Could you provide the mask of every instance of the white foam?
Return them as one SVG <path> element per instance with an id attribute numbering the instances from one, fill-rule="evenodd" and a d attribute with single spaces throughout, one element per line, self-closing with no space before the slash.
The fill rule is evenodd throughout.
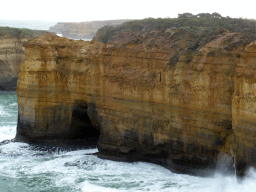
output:
<path id="1" fill-rule="evenodd" d="M 87 183 L 82 186 L 84 187 L 81 187 L 82 191 L 85 192 L 117 192 L 121 190 L 119 190 L 108 188 L 101 187 L 97 186 Z"/>
<path id="2" fill-rule="evenodd" d="M 9 140 L 14 138 L 16 134 L 16 124 L 15 126 L 9 125 L 5 126 L 0 126 L 0 142 L 5 140 Z"/>
<path id="3" fill-rule="evenodd" d="M 158 165 L 149 163 L 139 162 L 134 163 L 118 162 L 100 159 L 95 156 L 85 154 L 97 152 L 97 149 L 83 150 L 51 154 L 33 150 L 26 143 L 11 143 L 0 146 L 0 174 L 10 177 L 18 177 L 21 172 L 23 176 L 32 177 L 37 177 L 41 175 L 52 180 L 54 185 L 58 187 L 71 186 L 78 191 L 89 192 L 107 191 L 118 192 L 154 191 L 165 192 L 169 191 L 176 192 L 238 192 L 243 191 L 250 192 L 254 192 L 256 188 L 256 172 L 251 169 L 249 176 L 242 184 L 237 184 L 235 176 L 228 176 L 216 175 L 211 178 L 205 178 L 192 176 L 181 174 L 176 174 Z M 41 153 L 43 155 L 35 155 Z"/>
<path id="4" fill-rule="evenodd" d="M 4 117 L 11 116 L 10 114 L 6 112 L 2 106 L 0 104 L 0 116 Z"/>

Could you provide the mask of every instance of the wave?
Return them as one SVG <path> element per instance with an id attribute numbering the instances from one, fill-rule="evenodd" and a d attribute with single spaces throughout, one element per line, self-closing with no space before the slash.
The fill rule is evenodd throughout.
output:
<path id="1" fill-rule="evenodd" d="M 64 151 L 55 153 L 36 150 L 28 144 L 11 142 L 4 145 L 0 146 L 0 176 L 5 177 L 6 181 L 13 180 L 17 183 L 13 189 L 20 187 L 25 190 L 34 191 L 48 191 L 70 191 L 94 192 L 98 191 L 129 192 L 141 191 L 176 192 L 238 192 L 243 191 L 250 192 L 254 192 L 256 188 L 256 173 L 253 168 L 249 170 L 249 175 L 242 184 L 238 184 L 234 175 L 230 176 L 226 176 L 216 173 L 214 177 L 210 177 L 206 178 L 174 173 L 158 165 L 142 162 L 129 163 L 125 162 L 119 162 L 100 159 L 96 156 L 91 154 L 99 151 L 96 149 L 92 149 L 72 151 Z"/>
<path id="2" fill-rule="evenodd" d="M 10 104 L 10 106 L 17 106 L 19 104 L 17 102 L 15 103 Z"/>
<path id="3" fill-rule="evenodd" d="M 12 126 L 14 125 L 8 125 L 6 126 L 0 126 L 0 142 L 4 141 L 5 140 L 9 140 L 14 138 L 16 134 L 16 125 Z"/>
<path id="4" fill-rule="evenodd" d="M 11 116 L 8 112 L 7 113 L 1 105 L 0 106 L 0 116 L 6 116 L 4 117 Z"/>

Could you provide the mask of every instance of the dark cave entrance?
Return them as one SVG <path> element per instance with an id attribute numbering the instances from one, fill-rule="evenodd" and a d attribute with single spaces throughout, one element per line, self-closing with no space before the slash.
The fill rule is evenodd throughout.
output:
<path id="1" fill-rule="evenodd" d="M 79 140 L 82 145 L 89 146 L 95 146 L 97 145 L 100 134 L 100 128 L 98 119 L 99 119 L 97 114 L 96 107 L 94 104 L 89 104 L 80 102 L 76 102 L 73 107 L 72 113 L 71 132 L 70 139 Z"/>

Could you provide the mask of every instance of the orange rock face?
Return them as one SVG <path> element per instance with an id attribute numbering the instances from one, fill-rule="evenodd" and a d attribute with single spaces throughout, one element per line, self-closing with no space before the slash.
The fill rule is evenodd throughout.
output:
<path id="1" fill-rule="evenodd" d="M 158 38 L 152 47 L 150 41 L 138 43 L 124 37 L 106 45 L 98 42 L 73 41 L 50 34 L 46 34 L 28 42 L 25 46 L 25 60 L 21 65 L 17 89 L 19 116 L 16 139 L 20 141 L 33 142 L 54 145 L 62 145 L 71 144 L 75 140 L 81 140 L 83 144 L 98 143 L 98 147 L 101 157 L 122 160 L 144 160 L 158 163 L 172 170 L 179 172 L 209 174 L 211 168 L 224 164 L 228 170 L 232 170 L 234 157 L 237 170 L 241 170 L 242 175 L 247 166 L 255 166 L 254 146 L 256 132 L 254 86 L 254 65 L 256 53 L 255 42 L 247 44 L 242 44 L 244 36 L 240 34 L 228 33 L 219 36 L 202 47 L 195 54 L 185 53 L 174 51 L 175 43 L 186 48 L 183 40 L 166 42 L 165 38 Z"/>
<path id="2" fill-rule="evenodd" d="M 25 57 L 24 48 L 22 45 L 25 42 L 29 40 L 24 38 L 23 39 L 19 39 L 15 37 L 9 36 L 5 36 L 0 38 L 0 90 L 15 90 L 16 88 L 17 81 L 18 77 L 20 64 L 22 63 Z"/>
<path id="3" fill-rule="evenodd" d="M 256 78 L 255 74 L 256 54 L 256 42 L 254 41 L 245 47 L 239 58 L 239 62 L 236 67 L 235 71 L 234 80 L 234 90 L 232 100 L 232 127 L 234 131 L 235 138 L 236 150 L 235 161 L 237 162 L 237 166 L 241 171 L 243 175 L 243 171 L 249 166 L 256 167 L 256 158 L 255 153 L 256 147 L 255 143 L 256 139 L 256 114 L 255 93 L 256 89 L 255 88 Z"/>

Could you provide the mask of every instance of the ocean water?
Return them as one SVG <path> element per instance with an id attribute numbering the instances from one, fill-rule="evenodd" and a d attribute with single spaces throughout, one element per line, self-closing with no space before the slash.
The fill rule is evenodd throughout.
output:
<path id="1" fill-rule="evenodd" d="M 91 41 L 93 39 L 72 39 L 75 40 L 80 40 L 87 41 Z M 59 36 L 59 37 L 63 37 L 62 34 L 59 33 L 55 34 Z M 68 38 L 71 39 L 73 38 Z"/>
<path id="2" fill-rule="evenodd" d="M 237 184 L 236 179 L 234 175 L 228 176 L 219 175 L 216 171 L 215 176 L 206 178 L 192 176 L 184 174 L 176 174 L 158 165 L 142 162 L 130 163 L 105 160 L 100 159 L 95 156 L 90 154 L 98 151 L 97 148 L 91 149 L 71 151 L 60 150 L 43 150 L 25 143 L 15 142 L 8 142 L 0 144 L 0 192 L 59 192 L 127 192 L 145 191 L 168 192 L 255 192 L 256 188 L 256 173 L 251 169 L 249 175 L 242 184 Z M 17 103 L 16 92 L 2 92 L 0 94 L 0 142 L 14 138 L 16 133 L 17 115 L 18 106 Z"/>

